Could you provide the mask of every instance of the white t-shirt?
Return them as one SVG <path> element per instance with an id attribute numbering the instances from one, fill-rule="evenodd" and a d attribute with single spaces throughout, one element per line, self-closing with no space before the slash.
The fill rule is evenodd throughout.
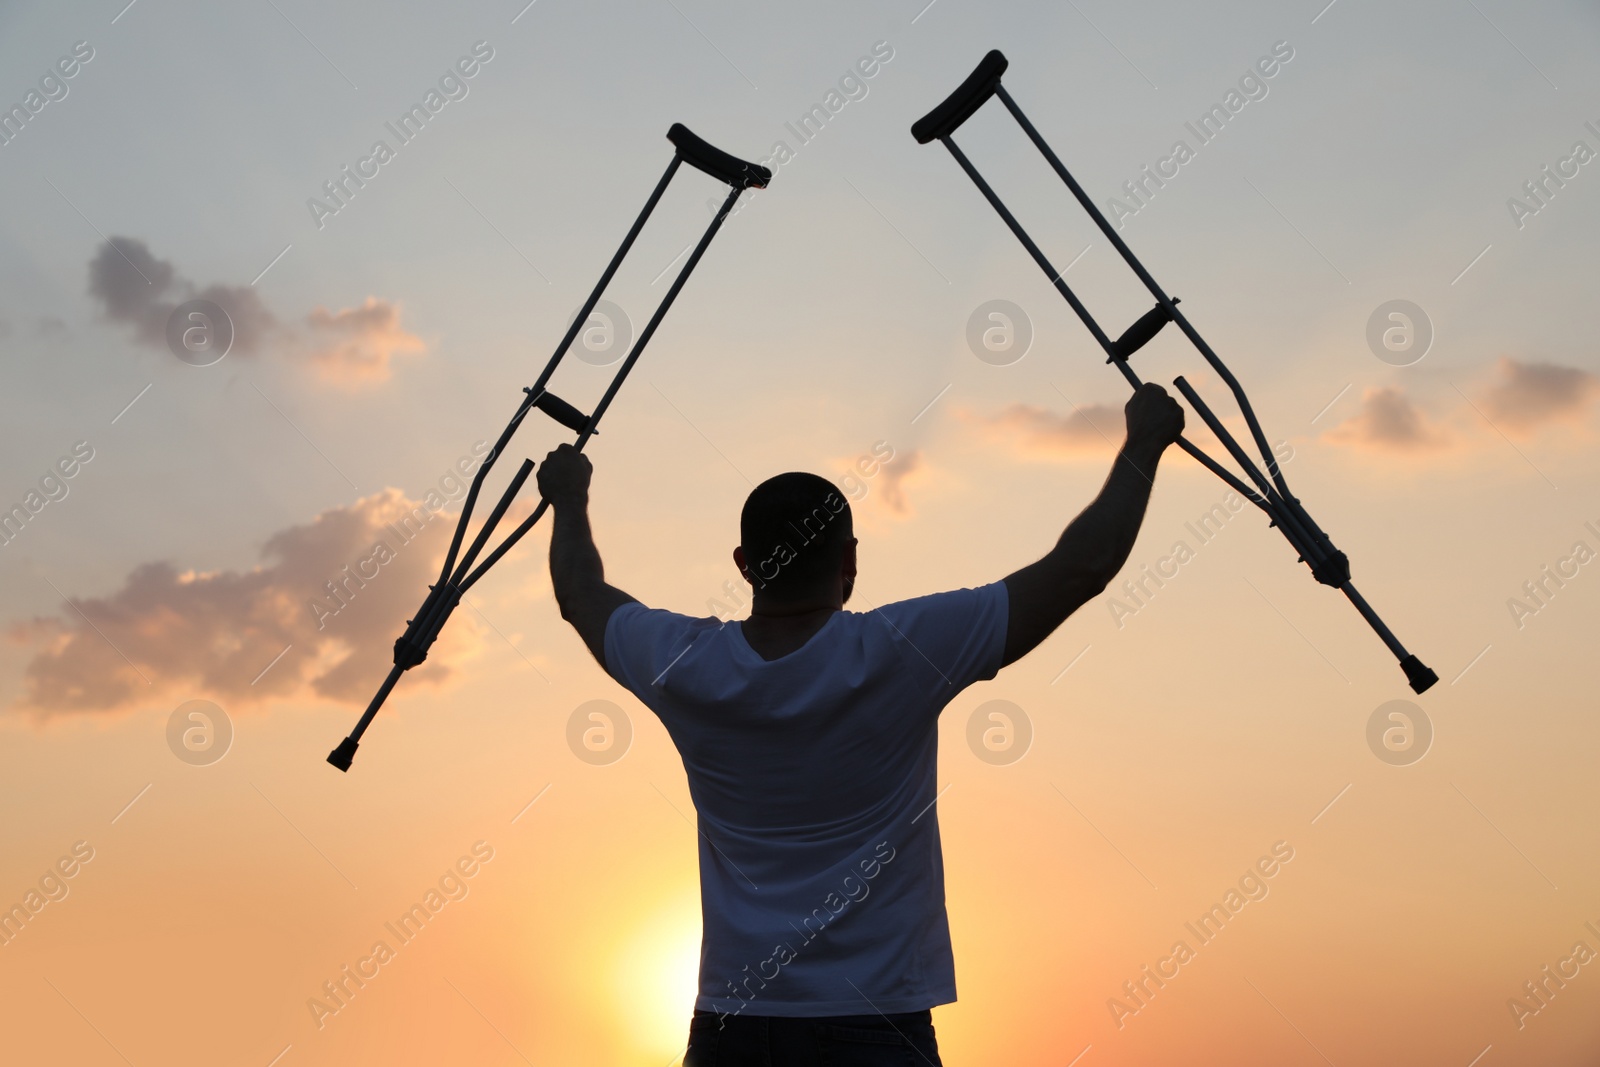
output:
<path id="1" fill-rule="evenodd" d="M 798 1017 L 919 1011 L 956 1000 L 936 808 L 937 719 L 944 706 L 969 684 L 994 677 L 1001 665 L 1009 605 L 1003 581 L 898 602 L 868 612 L 838 611 L 798 651 L 765 662 L 747 643 L 739 623 L 689 617 L 631 602 L 615 610 L 607 623 L 604 652 L 608 672 L 662 719 L 682 758 L 698 818 L 703 932 L 697 1009 L 724 1013 Z"/>

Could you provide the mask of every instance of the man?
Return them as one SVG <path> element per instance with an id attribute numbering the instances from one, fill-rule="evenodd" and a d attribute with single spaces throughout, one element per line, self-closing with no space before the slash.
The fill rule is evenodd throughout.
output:
<path id="1" fill-rule="evenodd" d="M 1160 456 L 1182 431 L 1183 411 L 1158 385 L 1146 384 L 1125 405 L 1127 436 L 1102 489 L 1043 558 L 990 585 L 915 598 L 861 613 L 845 611 L 858 571 L 849 504 L 829 482 L 812 474 L 784 473 L 757 486 L 744 505 L 734 562 L 754 590 L 750 618 L 734 624 L 647 608 L 606 581 L 587 518 L 591 464 L 569 444 L 552 451 L 538 471 L 538 487 L 555 511 L 549 563 L 558 605 L 605 671 L 659 716 L 682 757 L 699 822 L 703 933 L 699 987 L 684 1066 L 939 1063 L 930 1008 L 956 1000 L 935 800 L 938 714 L 960 691 L 1027 654 L 1109 583 L 1127 559 L 1142 521 Z"/>

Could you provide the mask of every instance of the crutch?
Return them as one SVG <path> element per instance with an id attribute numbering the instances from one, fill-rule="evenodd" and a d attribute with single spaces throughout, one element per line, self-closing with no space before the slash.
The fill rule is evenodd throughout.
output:
<path id="1" fill-rule="evenodd" d="M 582 450 L 644 349 L 740 195 L 748 187 L 765 188 L 771 180 L 771 170 L 733 157 L 704 141 L 680 124 L 673 124 L 666 135 L 677 150 L 637 218 L 535 383 L 523 389 L 524 399 L 474 477 L 439 578 L 394 646 L 392 669 L 353 730 L 328 756 L 328 762 L 341 770 L 348 771 L 361 738 L 402 674 L 426 660 L 429 649 L 465 592 L 540 520 L 549 507 L 542 499 L 531 514 L 475 568 L 473 564 L 535 466 L 531 459 L 525 459 L 464 555 L 457 559 L 483 480 L 530 409 L 536 408 L 578 435 L 575 448 Z M 685 162 L 730 185 L 730 192 L 629 352 L 592 413 L 587 415 L 545 387 L 681 165 Z"/>
<path id="2" fill-rule="evenodd" d="M 918 143 L 941 141 L 1091 332 L 1129 384 L 1137 389 L 1142 382 L 1127 362 L 1169 322 L 1175 322 L 1230 388 L 1269 472 L 1265 476 L 1182 375 L 1173 383 L 1255 484 L 1259 492 L 1185 438 L 1178 438 L 1179 446 L 1245 498 L 1263 510 L 1308 565 L 1318 582 L 1341 589 L 1398 660 L 1412 689 L 1419 694 L 1435 684 L 1438 676 L 1405 648 L 1351 583 L 1348 556 L 1334 546 L 1290 491 L 1241 385 L 1177 307 L 1178 298 L 1168 296 L 1148 273 L 1000 83 L 1009 62 L 999 50 L 991 50 L 953 94 L 913 125 L 911 131 Z M 993 96 L 997 96 L 1089 215 L 1155 298 L 1157 303 L 1114 340 L 1107 335 L 951 137 L 955 130 Z"/>

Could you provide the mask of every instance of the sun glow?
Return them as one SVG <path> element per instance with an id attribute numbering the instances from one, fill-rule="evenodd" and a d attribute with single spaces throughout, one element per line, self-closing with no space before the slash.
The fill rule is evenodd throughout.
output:
<path id="1" fill-rule="evenodd" d="M 652 1062 L 658 1067 L 668 1055 L 683 1053 L 696 994 L 702 925 L 693 897 L 651 914 L 620 942 L 613 969 L 618 1023 L 625 1028 L 637 1048 L 655 1058 Z"/>

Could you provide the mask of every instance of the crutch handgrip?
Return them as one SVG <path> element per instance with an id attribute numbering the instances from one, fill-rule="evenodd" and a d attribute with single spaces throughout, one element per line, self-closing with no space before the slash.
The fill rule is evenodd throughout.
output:
<path id="1" fill-rule="evenodd" d="M 739 189 L 750 187 L 766 188 L 773 176 L 768 168 L 742 160 L 713 146 L 693 133 L 680 123 L 674 123 L 669 130 L 667 136 L 685 161 L 708 174 Z"/>
<path id="2" fill-rule="evenodd" d="M 1114 343 L 1106 362 L 1125 361 L 1156 336 L 1163 327 L 1172 320 L 1172 314 L 1165 305 L 1159 303 L 1130 326 Z M 1174 305 L 1180 302 L 1180 298 L 1174 297 L 1170 301 Z"/>
<path id="3" fill-rule="evenodd" d="M 998 50 L 992 50 L 986 54 L 966 80 L 941 103 L 913 125 L 910 130 L 917 142 L 924 144 L 952 133 L 985 103 L 1000 85 L 1000 78 L 1008 66 L 1008 59 Z"/>
<path id="4" fill-rule="evenodd" d="M 579 409 L 548 391 L 544 391 L 534 400 L 534 406 L 548 415 L 561 425 L 581 434 L 587 427 L 591 418 Z M 597 428 L 594 433 L 599 434 Z"/>

